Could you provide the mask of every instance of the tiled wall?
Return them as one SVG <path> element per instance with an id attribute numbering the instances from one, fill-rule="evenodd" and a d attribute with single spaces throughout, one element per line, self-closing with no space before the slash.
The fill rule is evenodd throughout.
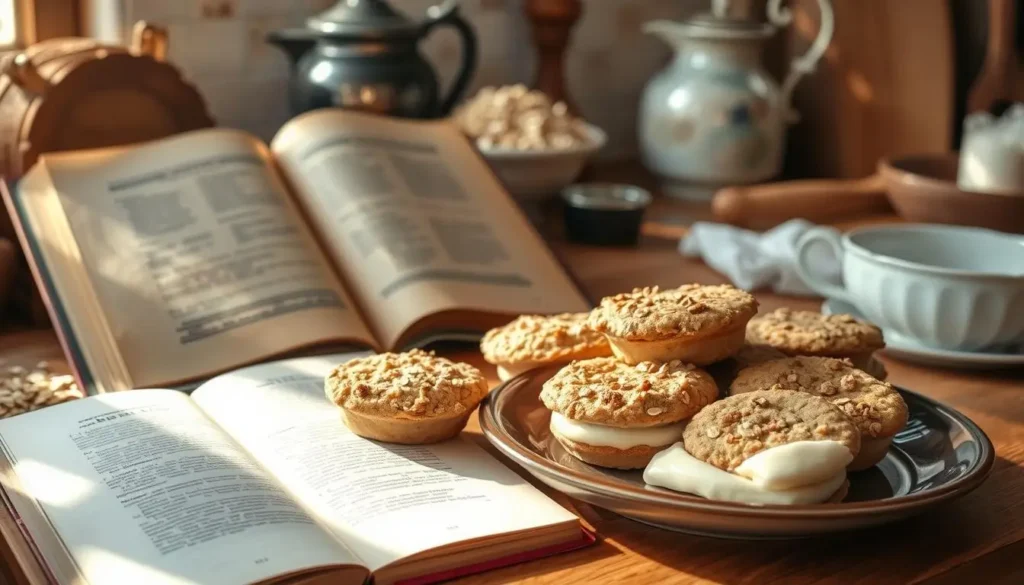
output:
<path id="1" fill-rule="evenodd" d="M 109 38 L 141 18 L 169 27 L 170 57 L 198 85 L 220 125 L 244 128 L 268 139 L 288 117 L 286 91 L 288 64 L 284 54 L 263 42 L 268 31 L 288 26 L 300 26 L 306 17 L 331 5 L 333 0 L 95 0 L 97 31 Z M 657 18 L 682 18 L 708 5 L 702 0 L 584 0 L 584 15 L 577 25 L 567 61 L 568 87 L 584 116 L 605 129 L 611 137 L 606 157 L 626 156 L 635 151 L 634 121 L 638 99 L 645 81 L 663 65 L 670 54 L 666 46 L 639 31 L 644 21 Z M 530 81 L 534 58 L 521 0 L 462 0 L 463 13 L 479 33 L 480 61 L 470 92 L 484 85 Z M 458 38 L 450 31 L 439 31 L 423 43 L 423 53 L 435 64 L 443 83 L 449 82 L 459 64 Z M 393 0 L 393 5 L 413 17 L 419 17 L 434 0 Z"/>

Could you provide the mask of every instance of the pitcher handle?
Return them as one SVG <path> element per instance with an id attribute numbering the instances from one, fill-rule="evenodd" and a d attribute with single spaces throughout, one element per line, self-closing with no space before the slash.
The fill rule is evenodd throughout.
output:
<path id="1" fill-rule="evenodd" d="M 820 14 L 820 26 L 818 34 L 805 54 L 794 59 L 791 63 L 790 68 L 781 86 L 781 93 L 782 103 L 789 123 L 796 123 L 799 119 L 798 112 L 792 108 L 792 94 L 797 84 L 802 77 L 814 71 L 818 63 L 830 44 L 834 33 L 834 14 L 830 0 L 817 0 Z M 792 12 L 789 8 L 782 6 L 782 0 L 768 0 L 767 7 L 768 20 L 774 25 L 780 27 L 787 27 L 792 21 L 793 17 Z"/>
<path id="2" fill-rule="evenodd" d="M 851 304 L 855 304 L 845 287 L 833 284 L 821 276 L 814 273 L 813 265 L 808 256 L 811 249 L 816 243 L 825 243 L 831 250 L 839 263 L 843 262 L 843 246 L 841 238 L 833 229 L 822 227 L 815 227 L 810 229 L 799 238 L 796 245 L 795 269 L 798 274 L 810 288 L 827 298 L 837 299 Z"/>
<path id="3" fill-rule="evenodd" d="M 469 23 L 459 15 L 459 8 L 457 0 L 447 0 L 441 4 L 429 7 L 427 11 L 428 19 L 423 27 L 422 36 L 429 34 L 435 27 L 447 25 L 455 28 L 462 42 L 462 62 L 454 81 L 447 94 L 441 101 L 438 114 L 443 117 L 448 115 L 466 90 L 476 66 L 477 58 L 477 41 L 475 33 Z"/>

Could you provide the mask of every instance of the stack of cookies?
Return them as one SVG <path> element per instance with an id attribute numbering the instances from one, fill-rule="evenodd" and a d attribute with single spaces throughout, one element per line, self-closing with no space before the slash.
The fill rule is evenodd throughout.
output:
<path id="1" fill-rule="evenodd" d="M 645 288 L 605 298 L 586 320 L 591 330 L 606 337 L 614 357 L 578 360 L 570 363 L 545 383 L 540 398 L 551 411 L 550 433 L 575 457 L 590 464 L 621 469 L 643 469 L 658 452 L 679 441 L 686 423 L 702 409 L 717 399 L 720 391 L 709 373 L 700 368 L 735 354 L 744 345 L 746 324 L 757 313 L 757 302 L 750 294 L 729 286 L 686 285 L 676 289 Z"/>
<path id="2" fill-rule="evenodd" d="M 886 373 L 872 353 L 885 346 L 879 328 L 845 315 L 835 316 L 781 309 L 757 318 L 758 303 L 752 295 L 728 285 L 708 286 L 692 284 L 673 289 L 644 288 L 606 298 L 587 316 L 528 317 L 488 334 L 481 347 L 487 359 L 511 373 L 551 363 L 566 363 L 543 387 L 539 398 L 551 412 L 550 433 L 569 453 L 588 464 L 620 469 L 644 469 L 647 483 L 711 498 L 755 503 L 798 504 L 841 500 L 846 491 L 846 471 L 869 468 L 883 458 L 894 436 L 906 423 L 908 409 L 897 391 L 882 379 Z"/>

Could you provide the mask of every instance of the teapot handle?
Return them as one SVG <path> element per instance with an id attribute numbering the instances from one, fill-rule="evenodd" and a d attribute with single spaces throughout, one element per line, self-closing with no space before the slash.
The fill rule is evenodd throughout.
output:
<path id="1" fill-rule="evenodd" d="M 448 25 L 455 28 L 462 42 L 462 62 L 454 81 L 446 96 L 441 101 L 438 114 L 442 116 L 447 116 L 465 91 L 475 69 L 477 58 L 477 39 L 472 27 L 459 14 L 459 8 L 457 0 L 447 0 L 441 4 L 429 7 L 427 12 L 428 18 L 423 27 L 421 36 L 427 36 L 435 27 Z"/>
<path id="2" fill-rule="evenodd" d="M 794 59 L 791 64 L 790 69 L 781 86 L 782 103 L 788 122 L 795 123 L 799 118 L 798 114 L 791 106 L 792 94 L 797 84 L 803 76 L 812 73 L 831 42 L 834 31 L 834 15 L 830 0 L 817 0 L 820 13 L 820 26 L 818 34 L 805 54 Z M 782 6 L 782 0 L 768 0 L 767 7 L 768 20 L 777 27 L 787 27 L 792 21 L 793 17 L 791 9 Z"/>

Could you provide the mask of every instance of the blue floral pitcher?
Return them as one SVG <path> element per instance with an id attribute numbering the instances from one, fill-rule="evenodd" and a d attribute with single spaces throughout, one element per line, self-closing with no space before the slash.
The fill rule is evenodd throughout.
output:
<path id="1" fill-rule="evenodd" d="M 774 35 L 778 27 L 788 25 L 792 18 L 790 11 L 781 6 L 781 0 L 768 0 L 768 23 L 735 17 L 728 0 L 713 1 L 712 13 L 699 15 L 684 22 L 659 20 L 646 23 L 644 29 L 672 46 L 676 54 L 671 64 L 652 78 L 644 90 L 639 113 L 639 143 L 645 165 L 663 180 L 663 191 L 672 196 L 689 199 L 708 200 L 720 186 L 760 182 L 774 177 L 781 171 L 786 129 L 797 118 L 790 105 L 792 90 L 802 76 L 812 71 L 830 43 L 834 26 L 832 9 L 828 0 L 818 0 L 821 17 L 820 31 L 806 54 L 794 60 L 781 86 L 760 66 L 763 41 Z"/>

